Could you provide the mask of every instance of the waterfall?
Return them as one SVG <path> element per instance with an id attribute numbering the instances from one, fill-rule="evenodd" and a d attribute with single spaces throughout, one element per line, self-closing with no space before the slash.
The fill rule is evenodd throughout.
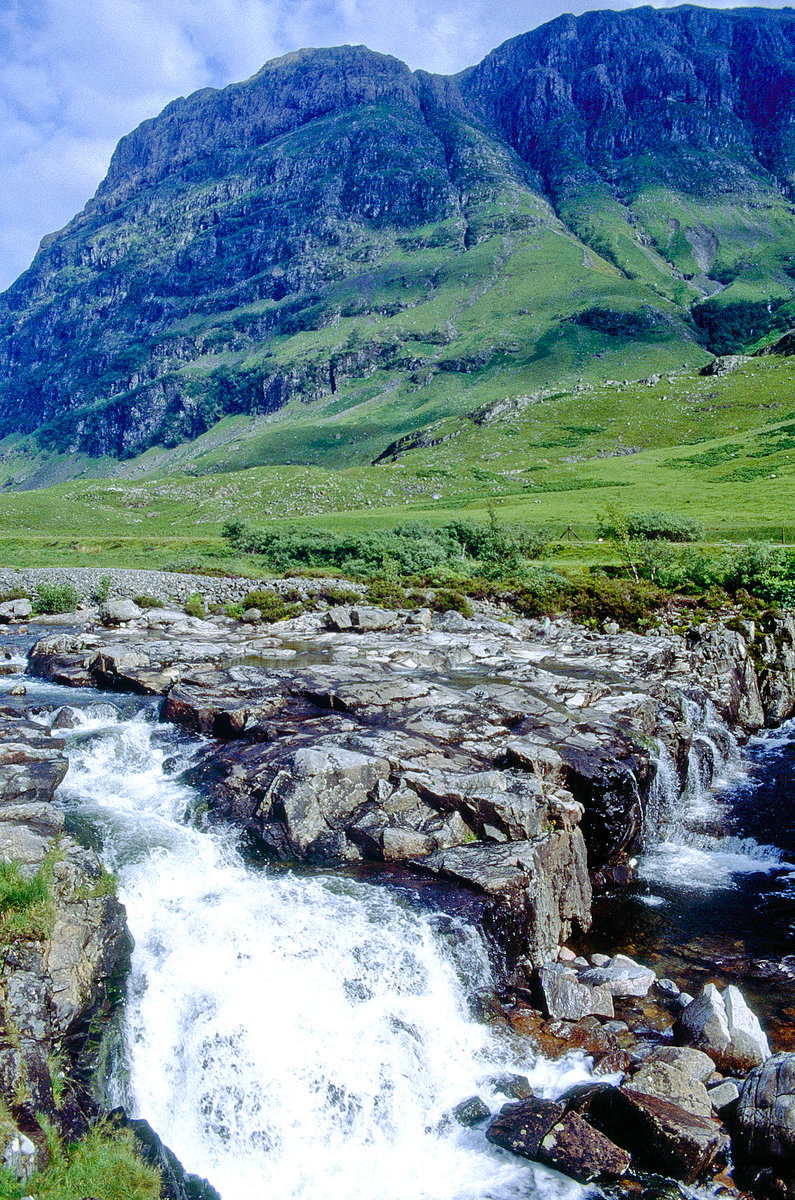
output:
<path id="1" fill-rule="evenodd" d="M 684 781 L 680 780 L 679 774 L 667 748 L 660 742 L 652 759 L 655 771 L 644 814 L 644 853 L 639 864 L 639 876 L 648 883 L 703 890 L 730 885 L 734 876 L 775 869 L 782 866 L 781 854 L 776 848 L 733 835 L 731 828 L 731 812 L 725 789 L 742 774 L 742 761 L 737 741 L 710 701 L 681 696 L 682 714 L 692 733 Z"/>
<path id="2" fill-rule="evenodd" d="M 72 822 L 92 831 L 109 866 L 116 871 L 135 943 L 124 1018 L 124 1050 L 111 1081 L 116 1099 L 149 1121 L 190 1171 L 207 1177 L 227 1200 L 516 1200 L 530 1196 L 572 1200 L 587 1191 L 556 1173 L 490 1147 L 481 1128 L 467 1131 L 448 1115 L 456 1104 L 477 1092 L 495 1112 L 506 1100 L 495 1089 L 495 1077 L 508 1071 L 526 1073 L 539 1093 L 553 1096 L 589 1077 L 588 1060 L 575 1056 L 554 1064 L 541 1060 L 508 1030 L 483 1024 L 474 1017 L 478 997 L 493 986 L 488 957 L 480 932 L 457 919 L 420 909 L 394 891 L 326 871 L 304 874 L 250 864 L 241 853 L 235 831 L 202 823 L 200 796 L 180 780 L 179 769 L 197 749 L 184 735 L 156 723 L 151 712 L 124 719 L 107 705 L 88 706 L 75 729 L 65 732 L 71 767 L 61 790 Z"/>

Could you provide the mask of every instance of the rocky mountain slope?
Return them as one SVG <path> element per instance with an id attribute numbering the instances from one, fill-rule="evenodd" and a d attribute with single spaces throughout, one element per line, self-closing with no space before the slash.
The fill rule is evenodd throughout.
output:
<path id="1" fill-rule="evenodd" d="M 312 424 L 308 434 L 273 451 L 279 461 L 321 461 L 340 440 L 349 459 L 372 457 L 409 429 L 532 388 L 705 362 L 709 354 L 754 342 L 791 322 L 795 250 L 793 110 L 795 15 L 787 10 L 710 11 L 685 7 L 564 17 L 498 48 L 478 66 L 452 79 L 433 76 L 361 47 L 301 51 L 267 64 L 249 81 L 179 99 L 121 141 L 98 193 L 63 231 L 45 239 L 31 267 L 0 299 L 0 435 L 34 434 L 45 449 L 124 457 L 194 438 L 227 414 L 278 414 L 277 420 Z"/>

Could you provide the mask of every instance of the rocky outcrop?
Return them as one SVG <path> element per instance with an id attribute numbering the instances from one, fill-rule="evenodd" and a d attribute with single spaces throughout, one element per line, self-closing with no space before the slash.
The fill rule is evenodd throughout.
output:
<path id="1" fill-rule="evenodd" d="M 736 1132 L 732 1145 L 749 1176 L 749 1182 L 758 1186 L 761 1194 L 788 1196 L 795 1194 L 795 1054 L 775 1054 L 748 1075 L 741 1089 L 736 1114 Z"/>
<path id="2" fill-rule="evenodd" d="M 41 1136 L 30 1114 L 46 1114 L 72 1137 L 80 1130 L 92 1105 L 72 1083 L 68 1068 L 82 1041 L 89 1018 L 104 1003 L 106 982 L 120 969 L 131 947 L 123 909 L 95 855 L 63 834 L 64 815 L 53 794 L 68 770 L 61 742 L 45 727 L 7 712 L 0 716 L 0 869 L 4 873 L 0 917 L 3 970 L 0 985 L 0 1097 L 32 1136 Z M 67 1070 L 66 1080 L 54 1077 L 54 1062 Z"/>
<path id="3" fill-rule="evenodd" d="M 315 612 L 263 629 L 217 618 L 206 622 L 155 608 L 108 630 L 98 624 L 81 632 L 42 638 L 28 660 L 31 672 L 75 686 L 96 685 L 164 696 L 162 716 L 212 740 L 191 776 L 203 787 L 215 816 L 236 821 L 281 860 L 401 863 L 459 885 L 476 896 L 482 920 L 512 962 L 525 955 L 538 964 L 573 930 L 588 925 L 592 884 L 620 882 L 631 875 L 630 856 L 639 845 L 655 770 L 651 755 L 655 738 L 667 748 L 683 787 L 690 757 L 701 743 L 700 725 L 717 706 L 725 719 L 758 729 L 765 716 L 754 656 L 790 636 L 786 619 L 776 633 L 700 626 L 684 639 L 674 635 L 591 634 L 565 622 L 509 624 L 448 614 L 429 621 L 389 611 L 382 622 L 366 620 L 367 609 L 338 609 L 328 619 Z M 594 967 L 567 990 L 602 1011 L 608 996 L 647 991 L 653 977 L 642 969 L 615 962 Z M 476 663 L 482 683 L 460 686 L 457 672 Z M 780 674 L 795 697 L 795 674 L 785 663 Z M 715 726 L 710 737 L 731 739 L 727 728 Z"/>

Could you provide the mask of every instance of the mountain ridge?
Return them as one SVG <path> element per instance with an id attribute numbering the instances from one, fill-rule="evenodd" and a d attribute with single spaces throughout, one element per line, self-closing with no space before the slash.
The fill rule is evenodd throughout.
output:
<path id="1" fill-rule="evenodd" d="M 455 77 L 434 76 L 362 47 L 306 49 L 267 63 L 249 80 L 179 98 L 121 140 L 98 192 L 63 230 L 45 238 L 31 266 L 0 298 L 0 436 L 32 435 L 44 450 L 123 457 L 196 438 L 226 414 L 264 414 L 301 424 L 334 422 L 355 454 L 374 456 L 409 430 L 509 393 L 616 373 L 707 362 L 707 351 L 734 347 L 789 325 L 795 289 L 795 143 L 789 129 L 795 106 L 795 14 L 784 10 L 706 10 L 688 6 L 566 16 L 507 42 Z M 319 455 L 324 438 L 308 433 L 307 454 Z"/>

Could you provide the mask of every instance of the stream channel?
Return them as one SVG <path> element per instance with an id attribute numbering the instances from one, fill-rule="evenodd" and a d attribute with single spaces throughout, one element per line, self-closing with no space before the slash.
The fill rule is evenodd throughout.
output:
<path id="1" fill-rule="evenodd" d="M 513 1200 L 522 1197 L 567 1200 L 594 1193 L 552 1171 L 491 1148 L 480 1129 L 466 1130 L 447 1116 L 453 1106 L 477 1092 L 496 1112 L 506 1100 L 493 1086 L 507 1072 L 526 1074 L 539 1094 L 556 1096 L 589 1076 L 589 1061 L 577 1056 L 552 1064 L 536 1056 L 524 1041 L 479 1016 L 495 985 L 485 944 L 472 923 L 437 911 L 426 899 L 335 871 L 294 871 L 252 860 L 233 829 L 206 821 L 201 796 L 179 778 L 201 744 L 157 719 L 159 701 L 60 687 L 26 678 L 26 707 L 43 713 L 65 704 L 79 711 L 75 728 L 63 731 L 71 767 L 59 791 L 72 833 L 95 846 L 116 876 L 135 944 L 107 1097 L 148 1120 L 189 1170 L 207 1178 L 228 1200 Z M 665 762 L 657 775 L 654 845 L 640 864 L 640 881 L 625 897 L 601 900 L 590 948 L 622 948 L 656 965 L 669 963 L 674 977 L 706 971 L 704 958 L 737 955 L 779 959 L 791 950 L 795 892 L 791 780 L 795 771 L 795 724 L 752 741 L 742 760 L 732 741 L 705 723 L 702 748 L 726 786 L 717 792 L 706 786 L 698 765 L 683 803 L 666 792 Z M 771 1003 L 780 1020 L 792 983 L 784 980 Z M 12 675 L 0 681 L 4 693 L 20 680 Z"/>

